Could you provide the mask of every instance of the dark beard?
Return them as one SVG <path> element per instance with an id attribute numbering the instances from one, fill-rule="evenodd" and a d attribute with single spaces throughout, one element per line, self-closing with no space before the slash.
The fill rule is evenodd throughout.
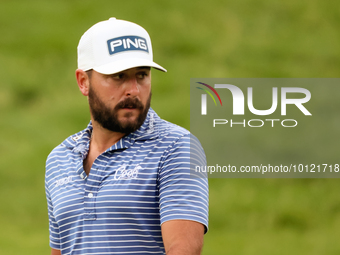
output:
<path id="1" fill-rule="evenodd" d="M 90 84 L 89 92 L 88 96 L 89 100 L 90 111 L 94 120 L 98 122 L 102 127 L 111 131 L 116 132 L 127 134 L 131 133 L 137 130 L 144 122 L 146 118 L 148 111 L 150 107 L 151 97 L 151 91 L 145 107 L 142 102 L 136 98 L 128 98 L 123 101 L 118 103 L 113 109 L 108 108 L 100 99 L 94 91 Z M 120 122 L 118 119 L 118 110 L 122 108 L 126 108 L 129 107 L 137 108 L 140 112 L 140 113 L 136 121 L 128 121 L 125 123 Z"/>

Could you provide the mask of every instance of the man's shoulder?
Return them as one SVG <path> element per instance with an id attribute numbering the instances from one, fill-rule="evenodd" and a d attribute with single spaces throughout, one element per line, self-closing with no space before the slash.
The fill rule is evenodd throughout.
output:
<path id="1" fill-rule="evenodd" d="M 158 139 L 163 143 L 168 144 L 172 148 L 180 148 L 186 151 L 191 150 L 199 152 L 200 155 L 203 155 L 204 153 L 202 146 L 200 142 L 195 135 L 194 135 L 188 130 L 178 125 L 165 120 L 158 117 L 157 125 L 157 129 L 159 133 Z"/>
<path id="2" fill-rule="evenodd" d="M 189 136 L 190 132 L 186 129 L 180 126 L 163 119 L 151 108 L 150 109 L 146 119 L 143 124 L 133 135 L 136 140 L 155 140 L 155 139 L 164 141 L 165 140 L 175 140 L 184 136 Z"/>
<path id="3" fill-rule="evenodd" d="M 61 157 L 64 157 L 71 151 L 76 147 L 78 140 L 83 136 L 86 131 L 86 129 L 83 130 L 78 132 L 68 137 L 62 142 L 53 149 L 50 153 L 47 158 L 47 163 L 50 161 L 52 161 Z"/>
<path id="4" fill-rule="evenodd" d="M 160 138 L 171 138 L 173 139 L 180 138 L 184 136 L 190 136 L 190 131 L 176 124 L 170 122 L 160 118 L 157 126 Z"/>

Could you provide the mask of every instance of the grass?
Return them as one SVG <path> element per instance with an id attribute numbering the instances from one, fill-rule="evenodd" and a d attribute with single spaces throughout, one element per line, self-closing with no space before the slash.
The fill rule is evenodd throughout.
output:
<path id="1" fill-rule="evenodd" d="M 292 1 L 249 0 L 241 1 L 220 0 L 204 1 L 138 1 L 78 0 L 24 1 L 0 1 L 0 61 L 1 65 L 0 106 L 1 121 L 0 158 L 0 254 L 49 254 L 47 210 L 44 192 L 44 166 L 46 157 L 52 148 L 68 136 L 84 128 L 89 120 L 87 101 L 78 91 L 74 76 L 76 65 L 76 47 L 81 34 L 93 24 L 113 16 L 139 23 L 148 30 L 153 41 L 155 61 L 168 69 L 168 74 L 153 71 L 153 97 L 152 106 L 161 117 L 185 127 L 190 127 L 189 91 L 190 77 L 338 77 L 340 64 L 340 14 L 337 2 L 316 0 Z M 339 254 L 340 199 L 338 195 L 340 187 L 337 179 L 210 179 L 210 229 L 205 239 L 204 255 L 234 254 L 253 255 L 297 254 L 301 255 Z"/>

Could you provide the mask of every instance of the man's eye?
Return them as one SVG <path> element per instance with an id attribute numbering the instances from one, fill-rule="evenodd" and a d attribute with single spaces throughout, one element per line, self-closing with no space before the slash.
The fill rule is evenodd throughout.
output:
<path id="1" fill-rule="evenodd" d="M 137 74 L 137 78 L 141 79 L 145 78 L 148 74 L 146 72 L 142 72 Z"/>
<path id="2" fill-rule="evenodd" d="M 116 80 L 123 79 L 124 78 L 124 74 L 120 73 L 116 74 L 111 75 L 111 78 Z"/>

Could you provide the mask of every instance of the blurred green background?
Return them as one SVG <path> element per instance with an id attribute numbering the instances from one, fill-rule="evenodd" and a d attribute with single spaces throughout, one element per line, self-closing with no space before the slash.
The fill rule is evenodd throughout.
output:
<path id="1" fill-rule="evenodd" d="M 200 1 L 159 1 L 57 0 L 6 1 L 0 0 L 0 111 L 2 120 L 0 124 L 0 254 L 49 254 L 47 209 L 44 192 L 44 167 L 47 154 L 68 136 L 84 128 L 89 120 L 87 101 L 78 90 L 74 76 L 76 65 L 76 49 L 80 36 L 96 22 L 113 17 L 132 21 L 144 26 L 152 37 L 155 61 L 168 69 L 168 73 L 153 71 L 153 97 L 152 106 L 161 117 L 189 129 L 190 123 L 189 95 L 190 77 L 338 77 L 340 65 L 340 11 L 337 1 L 308 0 L 298 1 L 253 0 L 235 1 L 222 0 Z M 339 179 L 210 179 L 210 230 L 205 238 L 204 255 L 234 254 L 238 255 L 309 254 L 340 254 L 340 195 Z"/>

